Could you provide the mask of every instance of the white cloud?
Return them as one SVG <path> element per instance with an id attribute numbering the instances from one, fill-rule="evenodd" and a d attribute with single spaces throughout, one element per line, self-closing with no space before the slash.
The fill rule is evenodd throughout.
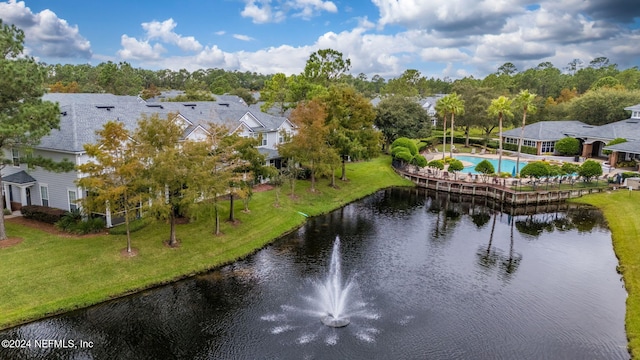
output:
<path id="1" fill-rule="evenodd" d="M 324 12 L 336 13 L 338 11 L 337 7 L 332 1 L 314 0 L 245 0 L 245 6 L 241 13 L 243 17 L 251 18 L 253 22 L 257 24 L 272 23 L 278 23 L 284 21 L 288 13 L 293 12 L 292 16 L 302 18 L 307 20 Z"/>
<path id="2" fill-rule="evenodd" d="M 202 49 L 202 45 L 192 36 L 184 37 L 178 34 L 173 31 L 177 24 L 172 18 L 170 18 L 162 22 L 154 21 L 146 23 L 142 23 L 142 28 L 146 31 L 146 35 L 149 40 L 159 39 L 166 43 L 175 45 L 185 51 L 199 51 Z"/>
<path id="3" fill-rule="evenodd" d="M 188 51 L 195 52 L 200 51 L 204 48 L 194 37 L 190 36 L 185 37 L 174 32 L 177 23 L 171 18 L 161 22 L 155 21 L 140 24 L 145 31 L 145 39 L 141 40 L 131 37 L 125 34 L 121 35 L 121 43 L 122 49 L 118 51 L 118 55 L 127 60 L 146 60 L 155 62 L 160 59 L 163 54 L 167 52 L 166 48 L 159 42 L 166 44 L 174 45 L 184 51 Z M 152 44 L 151 41 L 157 41 Z"/>
<path id="4" fill-rule="evenodd" d="M 24 1 L 9 0 L 11 1 L 0 3 L 0 17 L 5 23 L 14 24 L 20 28 L 25 32 L 25 42 L 28 43 L 28 52 L 32 55 L 37 56 L 61 58 L 83 58 L 87 59 L 92 57 L 91 45 L 89 41 L 82 36 L 77 26 L 72 26 L 68 24 L 66 20 L 58 18 L 56 14 L 50 10 L 46 9 L 38 13 L 33 13 L 30 8 L 26 7 Z"/>
<path id="5" fill-rule="evenodd" d="M 313 17 L 313 16 L 317 16 L 323 11 L 334 13 L 338 11 L 337 7 L 332 1 L 312 0 L 295 0 L 293 1 L 288 1 L 287 5 L 296 11 L 293 16 L 300 17 L 304 19 L 309 19 Z"/>
<path id="6" fill-rule="evenodd" d="M 457 48 L 443 48 L 434 47 L 421 50 L 420 54 L 420 58 L 424 61 L 446 62 L 457 61 L 465 61 L 469 59 L 469 55 L 466 54 Z"/>
<path id="7" fill-rule="evenodd" d="M 272 9 L 270 0 L 248 0 L 244 8 L 241 13 L 241 16 L 251 18 L 253 22 L 257 24 L 268 23 L 272 22 L 277 23 L 282 21 L 286 18 L 284 12 L 277 10 Z"/>
<path id="8" fill-rule="evenodd" d="M 450 32 L 454 33 L 467 32 L 471 30 L 495 33 L 499 31 L 507 17 L 524 12 L 523 6 L 528 2 L 524 0 L 434 0 L 430 1 L 414 0 L 371 0 L 379 9 L 380 15 L 379 24 L 383 26 L 388 25 L 400 25 L 409 28 L 430 29 L 442 32 Z"/>
<path id="9" fill-rule="evenodd" d="M 251 37 L 246 35 L 238 34 L 233 34 L 233 37 L 239 40 L 246 41 L 250 41 L 255 40 Z"/>
<path id="10" fill-rule="evenodd" d="M 126 60 L 156 60 L 160 59 L 162 54 L 166 52 L 166 49 L 159 44 L 152 45 L 147 41 L 141 41 L 123 34 L 121 40 L 122 49 L 117 52 L 119 56 Z"/>

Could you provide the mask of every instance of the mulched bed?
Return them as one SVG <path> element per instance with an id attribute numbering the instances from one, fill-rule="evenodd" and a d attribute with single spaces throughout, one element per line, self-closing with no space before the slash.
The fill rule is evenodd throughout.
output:
<path id="1" fill-rule="evenodd" d="M 10 238 L 4 240 L 0 240 L 0 248 L 7 248 L 18 244 L 22 242 L 23 240 L 22 238 L 18 237 L 8 237 Z"/>

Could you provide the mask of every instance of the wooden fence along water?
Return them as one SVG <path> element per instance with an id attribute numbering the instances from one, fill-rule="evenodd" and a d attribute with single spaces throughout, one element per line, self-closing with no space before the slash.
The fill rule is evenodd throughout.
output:
<path id="1" fill-rule="evenodd" d="M 399 168 L 395 168 L 396 172 L 405 178 L 414 182 L 417 186 L 433 190 L 446 192 L 454 194 L 488 198 L 506 205 L 517 206 L 522 206 L 544 204 L 560 202 L 573 198 L 580 197 L 586 194 L 597 193 L 609 190 L 606 188 L 556 189 L 523 191 L 519 191 L 510 186 L 515 184 L 516 180 L 499 180 L 498 182 L 466 181 L 449 178 L 431 176 L 420 173 L 413 173 Z"/>

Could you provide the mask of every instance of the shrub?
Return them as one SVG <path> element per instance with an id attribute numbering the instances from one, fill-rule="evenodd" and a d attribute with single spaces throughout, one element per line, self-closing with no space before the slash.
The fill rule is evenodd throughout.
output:
<path id="1" fill-rule="evenodd" d="M 523 146 L 521 148 L 521 152 L 523 153 L 535 155 L 537 154 L 537 149 L 533 147 Z M 517 151 L 518 147 L 518 145 L 514 144 L 509 144 L 503 143 L 503 149 L 506 150 L 513 151 Z"/>
<path id="2" fill-rule="evenodd" d="M 482 174 L 487 175 L 495 173 L 495 169 L 493 165 L 487 160 L 485 159 L 476 165 L 475 170 L 476 171 Z"/>
<path id="3" fill-rule="evenodd" d="M 583 176 L 588 183 L 592 177 L 596 177 L 602 175 L 603 172 L 600 163 L 593 160 L 587 160 L 582 164 L 578 170 L 578 173 L 582 178 Z"/>
<path id="4" fill-rule="evenodd" d="M 575 155 L 579 154 L 580 146 L 580 142 L 578 139 L 571 137 L 566 137 L 559 140 L 555 143 L 555 149 L 559 154 L 567 156 Z"/>
<path id="5" fill-rule="evenodd" d="M 533 177 L 537 179 L 542 177 L 549 176 L 551 173 L 550 169 L 550 165 L 545 162 L 541 161 L 535 161 L 529 163 L 522 168 L 519 174 L 524 177 Z"/>
<path id="6" fill-rule="evenodd" d="M 70 230 L 75 227 L 78 222 L 82 221 L 82 216 L 79 211 L 74 211 L 70 212 L 65 212 L 61 219 L 55 223 L 55 227 L 59 229 L 64 231 L 71 232 Z"/>
<path id="7" fill-rule="evenodd" d="M 415 141 L 411 139 L 403 137 L 396 139 L 391 145 L 392 154 L 395 147 L 402 147 L 408 149 L 411 154 L 412 155 L 416 155 L 418 152 L 418 148 Z"/>
<path id="8" fill-rule="evenodd" d="M 21 213 L 25 218 L 43 222 L 51 224 L 54 224 L 62 218 L 66 211 L 61 209 L 35 205 L 26 205 L 21 208 Z"/>
<path id="9" fill-rule="evenodd" d="M 460 160 L 454 159 L 449 163 L 449 165 L 448 170 L 454 172 L 454 173 L 460 171 L 464 169 L 464 165 L 463 164 Z"/>
<path id="10" fill-rule="evenodd" d="M 63 231 L 76 234 L 80 234 L 97 233 L 105 229 L 105 221 L 101 218 L 93 218 L 83 219 L 82 214 L 78 211 L 74 211 L 72 212 L 66 212 L 59 221 L 55 223 L 55 227 Z"/>
<path id="11" fill-rule="evenodd" d="M 563 173 L 568 175 L 572 174 L 577 173 L 580 166 L 580 165 L 568 162 L 566 162 L 562 164 L 561 169 Z"/>
<path id="12" fill-rule="evenodd" d="M 621 161 L 617 162 L 615 166 L 619 168 L 631 167 L 635 167 L 637 163 L 635 161 L 631 160 L 632 161 Z"/>
<path id="13" fill-rule="evenodd" d="M 435 168 L 441 170 L 445 169 L 444 168 L 444 164 L 442 160 L 431 160 L 427 165 L 428 167 Z"/>
<path id="14" fill-rule="evenodd" d="M 413 162 L 416 166 L 420 167 L 424 167 L 426 166 L 428 162 L 425 157 L 419 154 L 413 158 Z"/>
<path id="15" fill-rule="evenodd" d="M 621 175 L 622 179 L 630 178 L 635 177 L 640 177 L 640 173 L 634 172 L 622 172 Z"/>

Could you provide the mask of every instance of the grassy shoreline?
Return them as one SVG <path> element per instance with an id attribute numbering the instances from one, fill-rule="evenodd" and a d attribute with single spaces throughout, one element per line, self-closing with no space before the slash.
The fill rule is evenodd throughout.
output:
<path id="1" fill-rule="evenodd" d="M 637 219 L 637 214 L 640 214 L 640 192 L 633 192 L 621 190 L 613 192 L 594 194 L 570 200 L 574 202 L 592 205 L 599 208 L 603 212 L 612 234 L 613 247 L 619 262 L 619 271 L 623 277 L 628 296 L 626 302 L 625 327 L 628 340 L 628 348 L 632 358 L 640 358 L 640 223 Z"/>
<path id="2" fill-rule="evenodd" d="M 316 194 L 309 192 L 309 182 L 299 181 L 295 189 L 295 196 L 291 198 L 288 186 L 283 186 L 280 196 L 280 207 L 275 207 L 275 190 L 254 194 L 249 206 L 250 212 L 242 211 L 242 202 L 236 202 L 236 225 L 224 221 L 221 236 L 214 236 L 212 221 L 208 218 L 197 219 L 191 223 L 177 226 L 177 235 L 181 243 L 180 247 L 172 249 L 162 245 L 168 235 L 168 224 L 154 223 L 133 234 L 132 245 L 139 250 L 139 255 L 133 258 L 124 258 L 119 253 L 127 244 L 124 236 L 104 235 L 80 238 L 56 236 L 7 222 L 7 234 L 25 239 L 21 244 L 0 250 L 0 273 L 4 274 L 0 287 L 0 330 L 31 321 L 95 304 L 204 272 L 232 262 L 251 254 L 283 235 L 298 228 L 307 221 L 303 213 L 312 216 L 326 213 L 385 188 L 393 186 L 414 186 L 411 182 L 398 176 L 390 166 L 391 158 L 385 155 L 372 161 L 347 164 L 348 182 L 337 181 L 338 189 L 329 187 L 326 179 L 318 182 Z M 229 208 L 222 211 L 223 220 Z"/>

